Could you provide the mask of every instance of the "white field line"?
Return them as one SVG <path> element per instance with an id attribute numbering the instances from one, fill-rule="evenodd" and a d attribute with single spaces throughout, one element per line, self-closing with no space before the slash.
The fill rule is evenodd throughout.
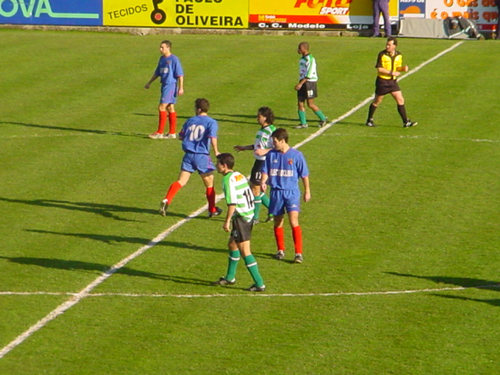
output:
<path id="1" fill-rule="evenodd" d="M 500 289 L 500 284 L 485 285 L 466 287 L 455 287 L 431 288 L 408 290 L 379 291 L 365 292 L 342 292 L 320 293 L 287 293 L 275 294 L 255 293 L 233 294 L 149 294 L 127 293 L 88 293 L 85 297 L 124 297 L 147 298 L 178 298 L 185 299 L 208 298 L 243 297 L 330 297 L 353 296 L 395 295 L 423 293 L 430 293 L 456 291 L 462 291 L 472 289 Z M 29 296 L 39 295 L 62 296 L 68 295 L 76 297 L 77 293 L 59 292 L 0 292 L 0 295 Z"/>
<path id="2" fill-rule="evenodd" d="M 175 230 L 207 209 L 206 205 L 191 214 L 186 218 L 181 220 L 160 234 L 147 245 L 142 247 L 129 256 L 123 259 L 101 275 L 79 292 L 57 307 L 51 312 L 0 350 L 0 359 L 26 340 L 29 337 L 50 322 L 78 303 L 84 298 L 89 296 L 91 291 L 124 266 L 129 262 L 153 247 Z M 303 145 L 321 135 L 335 123 L 351 115 L 368 103 L 374 96 L 370 96 L 352 109 L 336 119 L 307 138 L 293 147 L 298 148 Z M 459 42 L 416 67 L 405 75 L 402 79 L 418 71 L 423 67 L 451 51 L 464 42 Z M 223 195 L 218 195 L 217 200 L 221 199 Z"/>

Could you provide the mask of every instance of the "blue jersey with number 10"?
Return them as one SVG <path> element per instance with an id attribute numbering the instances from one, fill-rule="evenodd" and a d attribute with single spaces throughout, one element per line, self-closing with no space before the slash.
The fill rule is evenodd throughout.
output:
<path id="1" fill-rule="evenodd" d="M 182 145 L 184 152 L 188 152 L 200 154 L 210 154 L 211 138 L 217 138 L 218 125 L 216 121 L 208 116 L 199 115 L 191 118 L 186 121 L 181 130 L 180 133 L 181 138 L 183 138 Z"/>

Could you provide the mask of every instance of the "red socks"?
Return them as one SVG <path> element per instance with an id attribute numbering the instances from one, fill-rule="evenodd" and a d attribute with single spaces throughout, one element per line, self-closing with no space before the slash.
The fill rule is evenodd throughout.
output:
<path id="1" fill-rule="evenodd" d="M 174 197 L 177 193 L 182 187 L 182 185 L 177 181 L 173 183 L 172 183 L 165 198 L 166 199 L 167 199 L 169 204 L 171 204 Z"/>
<path id="2" fill-rule="evenodd" d="M 277 250 L 285 250 L 284 235 L 284 231 L 283 227 L 274 227 L 274 233 L 276 241 L 277 246 Z"/>
<path id="3" fill-rule="evenodd" d="M 212 213 L 216 211 L 215 206 L 215 197 L 216 199 L 215 189 L 212 187 L 207 187 L 206 190 L 206 196 L 208 203 L 208 210 L 211 214 Z"/>
<path id="4" fill-rule="evenodd" d="M 295 249 L 295 254 L 302 254 L 303 247 L 302 244 L 302 232 L 300 226 L 292 227 L 292 233 Z M 284 234 L 284 227 L 274 227 L 274 233 L 276 241 L 277 246 L 277 250 L 281 250 L 285 251 Z"/>
<path id="5" fill-rule="evenodd" d="M 168 114 L 169 118 L 169 134 L 176 134 L 176 118 L 177 120 L 176 112 L 171 112 Z"/>
<path id="6" fill-rule="evenodd" d="M 292 232 L 295 248 L 295 253 L 298 254 L 302 254 L 302 233 L 300 225 L 292 228 Z"/>
<path id="7" fill-rule="evenodd" d="M 167 113 L 166 111 L 159 111 L 159 123 L 157 133 L 163 134 L 166 125 Z"/>

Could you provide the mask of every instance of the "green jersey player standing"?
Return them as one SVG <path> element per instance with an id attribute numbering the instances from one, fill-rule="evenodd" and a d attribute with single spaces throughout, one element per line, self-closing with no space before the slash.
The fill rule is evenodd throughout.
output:
<path id="1" fill-rule="evenodd" d="M 275 116 L 272 110 L 268 107 L 262 107 L 258 109 L 257 116 L 257 120 L 261 127 L 257 133 L 255 139 L 254 144 L 243 146 L 238 145 L 233 148 L 238 151 L 252 150 L 255 158 L 255 160 L 250 177 L 250 183 L 254 197 L 254 224 L 259 223 L 260 208 L 262 204 L 267 208 L 269 207 L 269 198 L 260 188 L 262 175 L 261 170 L 266 158 L 266 154 L 273 148 L 272 134 L 277 128 L 273 125 Z M 268 215 L 267 222 L 272 220 L 272 215 Z"/>
<path id="2" fill-rule="evenodd" d="M 250 244 L 251 234 L 253 227 L 254 206 L 253 195 L 246 178 L 240 173 L 233 170 L 234 164 L 234 156 L 228 153 L 217 154 L 217 171 L 223 175 L 223 191 L 228 208 L 226 218 L 223 225 L 223 229 L 230 234 L 228 245 L 229 253 L 229 261 L 226 275 L 214 283 L 217 285 L 234 285 L 236 281 L 235 275 L 240 255 L 242 255 L 246 266 L 255 283 L 246 290 L 256 292 L 261 292 L 265 291 L 265 286 L 259 271 L 256 259 L 251 253 Z"/>
<path id="3" fill-rule="evenodd" d="M 317 96 L 317 84 L 318 78 L 316 60 L 309 52 L 309 44 L 306 42 L 299 43 L 297 52 L 302 55 L 299 61 L 299 83 L 294 87 L 297 92 L 298 104 L 298 112 L 300 123 L 296 128 L 300 129 L 308 127 L 305 109 L 305 103 L 307 102 L 308 107 L 312 109 L 319 119 L 319 127 L 322 127 L 327 124 L 328 120 L 314 101 Z"/>

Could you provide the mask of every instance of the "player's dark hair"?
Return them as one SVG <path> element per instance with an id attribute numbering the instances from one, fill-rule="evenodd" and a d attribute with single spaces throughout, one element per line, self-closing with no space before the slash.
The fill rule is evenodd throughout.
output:
<path id="1" fill-rule="evenodd" d="M 308 51 L 309 50 L 309 46 L 308 42 L 301 42 L 300 44 L 299 42 L 299 47 L 303 47 L 302 46 Z"/>
<path id="2" fill-rule="evenodd" d="M 258 114 L 262 115 L 266 120 L 266 123 L 270 125 L 274 123 L 274 119 L 275 119 L 273 111 L 268 107 L 262 107 L 258 109 Z"/>
<path id="3" fill-rule="evenodd" d="M 222 165 L 226 165 L 229 169 L 233 169 L 235 162 L 233 155 L 229 153 L 222 153 L 216 156 L 218 163 Z"/>
<path id="4" fill-rule="evenodd" d="M 286 143 L 288 143 L 289 136 L 287 131 L 283 128 L 277 128 L 272 134 L 272 138 L 279 140 L 279 141 L 284 140 L 285 140 Z"/>
<path id="5" fill-rule="evenodd" d="M 207 113 L 210 107 L 210 104 L 208 100 L 204 98 L 197 98 L 195 102 L 195 107 L 196 109 L 200 109 L 203 112 Z"/>
<path id="6" fill-rule="evenodd" d="M 392 37 L 388 37 L 387 39 L 387 43 L 388 42 L 392 41 L 395 46 L 397 46 L 398 42 L 396 37 L 390 36 Z"/>
<path id="7" fill-rule="evenodd" d="M 171 48 L 172 44 L 171 41 L 167 40 L 163 40 L 160 45 L 164 44 L 168 46 L 167 47 Z"/>

